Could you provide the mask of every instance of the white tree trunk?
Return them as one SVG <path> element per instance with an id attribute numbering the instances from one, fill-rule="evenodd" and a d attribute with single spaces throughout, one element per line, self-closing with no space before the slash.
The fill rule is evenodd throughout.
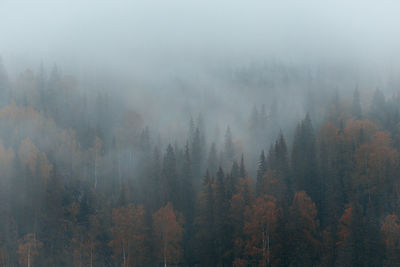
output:
<path id="1" fill-rule="evenodd" d="M 125 247 L 123 243 L 123 245 L 123 266 L 126 267 L 126 262 Z"/>
<path id="2" fill-rule="evenodd" d="M 91 254 L 90 263 L 90 267 L 93 267 L 93 249 L 91 246 Z"/>
<path id="3" fill-rule="evenodd" d="M 164 252 L 163 250 L 164 256 L 164 267 L 167 267 L 167 261 L 166 256 L 167 244 L 168 243 L 164 242 Z"/>
<path id="4" fill-rule="evenodd" d="M 96 189 L 97 185 L 97 149 L 95 152 L 94 168 L 94 176 L 95 180 L 94 185 L 94 189 Z"/>
<path id="5" fill-rule="evenodd" d="M 28 259 L 27 266 L 30 267 L 30 246 L 29 244 L 28 251 Z"/>

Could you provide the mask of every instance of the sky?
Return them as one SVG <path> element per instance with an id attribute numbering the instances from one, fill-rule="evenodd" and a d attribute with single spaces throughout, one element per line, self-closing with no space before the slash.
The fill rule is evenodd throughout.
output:
<path id="1" fill-rule="evenodd" d="M 248 62 L 261 58 L 277 58 L 292 62 L 349 62 L 359 64 L 397 64 L 399 58 L 397 51 L 400 44 L 400 3 L 396 1 L 287 1 L 252 0 L 248 1 L 175 0 L 161 1 L 149 0 L 145 1 L 65 0 L 0 0 L 0 55 L 11 64 L 36 64 L 40 61 L 55 62 L 73 68 L 90 66 L 102 69 L 115 68 L 146 76 L 155 71 L 165 73 L 206 67 L 212 65 Z"/>
<path id="2" fill-rule="evenodd" d="M 278 1 L 266 0 L 129 0 L 0 0 L 0 54 L 12 78 L 27 68 L 37 70 L 42 62 L 48 70 L 56 63 L 63 73 L 76 75 L 84 88 L 101 87 L 113 93 L 117 90 L 124 91 L 120 94 L 131 108 L 141 111 L 146 121 L 153 121 L 158 128 L 171 129 L 171 134 L 187 125 L 188 116 L 202 112 L 210 122 L 231 124 L 233 131 L 239 132 L 254 104 L 260 105 L 272 103 L 279 93 L 256 93 L 250 94 L 250 90 L 235 90 L 220 77 L 216 77 L 227 69 L 236 69 L 256 63 L 277 61 L 301 70 L 315 69 L 338 70 L 342 73 L 336 79 L 334 70 L 329 81 L 319 80 L 327 84 L 328 89 L 342 87 L 351 93 L 358 84 L 362 90 L 369 86 L 370 91 L 385 84 L 382 74 L 392 77 L 400 71 L 400 1 L 344 0 L 328 0 L 324 1 L 308 0 L 301 1 L 283 0 Z M 288 107 L 298 110 L 302 104 L 292 87 L 278 90 L 286 90 L 282 95 Z M 85 81 L 95 82 L 95 86 L 86 86 Z M 302 113 L 295 112 L 297 120 L 301 118 Z M 232 121 L 238 121 L 236 129 Z M 222 132 L 226 125 L 221 125 Z"/>

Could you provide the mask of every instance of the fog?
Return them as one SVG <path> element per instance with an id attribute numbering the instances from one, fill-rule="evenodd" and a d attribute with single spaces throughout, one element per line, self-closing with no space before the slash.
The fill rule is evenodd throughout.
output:
<path id="1" fill-rule="evenodd" d="M 398 16 L 399 2 L 388 1 L 378 4 L 373 1 L 252 1 L 248 2 L 214 1 L 63 1 L 14 1 L 2 0 L 0 4 L 0 54 L 11 78 L 28 68 L 37 72 L 41 63 L 49 70 L 56 64 L 63 74 L 76 76 L 83 91 L 101 91 L 120 99 L 129 107 L 141 113 L 147 124 L 169 136 L 185 133 L 190 116 L 196 117 L 200 112 L 206 117 L 209 135 L 215 134 L 216 129 L 231 125 L 238 136 L 254 105 L 270 104 L 278 100 L 281 112 L 285 113 L 278 127 L 283 127 L 288 117 L 295 121 L 300 119 L 306 111 L 304 107 L 306 92 L 310 90 L 332 91 L 337 90 L 351 93 L 357 85 L 366 92 L 371 92 L 377 88 L 391 92 L 398 83 L 395 75 L 399 70 L 400 20 Z M 238 84 L 237 73 L 243 71 L 249 73 L 252 84 Z M 288 84 L 280 84 L 275 81 L 284 72 L 294 80 Z"/>
<path id="2" fill-rule="evenodd" d="M 396 266 L 400 264 L 398 240 L 391 240 L 400 236 L 399 165 L 400 153 L 400 3 L 396 1 L 292 1 L 252 0 L 248 1 L 206 0 L 131 1 L 81 0 L 0 0 L 0 266 L 334 266 L 373 265 Z"/>
<path id="3" fill-rule="evenodd" d="M 38 61 L 60 64 L 69 68 L 79 68 L 93 67 L 124 71 L 124 75 L 134 74 L 151 78 L 150 73 L 157 72 L 168 76 L 187 71 L 233 63 L 244 64 L 257 60 L 276 59 L 311 64 L 326 63 L 382 64 L 397 63 L 396 48 L 399 44 L 398 9 L 400 4 L 395 1 L 388 1 L 378 4 L 373 1 L 304 1 L 300 2 L 254 1 L 246 2 L 214 1 L 80 1 L 13 1 L 3 0 L 0 4 L 0 28 L 2 40 L 0 47 L 5 61 L 27 62 L 35 67 Z"/>
<path id="4" fill-rule="evenodd" d="M 11 78 L 28 68 L 36 72 L 42 63 L 49 71 L 55 63 L 63 74 L 74 75 L 78 80 L 82 91 L 100 90 L 120 99 L 128 106 L 140 112 L 149 124 L 175 135 L 177 128 L 184 129 L 190 115 L 194 117 L 199 113 L 210 119 L 210 135 L 219 124 L 224 129 L 228 124 L 240 131 L 253 106 L 280 102 L 280 109 L 290 113 L 286 106 L 291 106 L 295 120 L 299 120 L 304 112 L 303 99 L 307 90 L 337 90 L 351 93 L 357 85 L 368 93 L 378 88 L 391 92 L 398 83 L 395 75 L 399 70 L 400 21 L 398 14 L 400 4 L 395 1 L 385 1 L 379 4 L 373 1 L 252 1 L 248 2 L 214 1 L 63 1 L 16 1 L 1 0 L 0 5 L 0 54 Z M 259 72 L 248 79 L 270 79 L 270 84 L 237 84 L 236 73 L 247 69 L 248 73 Z M 272 84 L 284 72 L 293 79 L 292 84 Z"/>

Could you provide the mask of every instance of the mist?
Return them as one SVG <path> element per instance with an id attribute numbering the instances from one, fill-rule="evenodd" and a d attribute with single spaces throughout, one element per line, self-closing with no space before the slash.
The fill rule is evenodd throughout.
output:
<path id="1" fill-rule="evenodd" d="M 329 1 L 325 3 L 310 1 L 295 3 L 278 3 L 270 1 L 252 1 L 248 3 L 231 3 L 227 1 L 174 1 L 165 2 L 149 1 L 115 1 L 2 1 L 0 5 L 0 30 L 2 38 L 0 49 L 3 60 L 11 74 L 16 74 L 28 67 L 36 71 L 41 63 L 50 68 L 56 63 L 65 73 L 76 75 L 81 81 L 87 77 L 112 81 L 106 90 L 125 95 L 132 105 L 139 94 L 152 98 L 170 96 L 179 93 L 179 86 L 190 92 L 186 94 L 186 99 L 197 98 L 198 92 L 209 90 L 233 94 L 226 84 L 226 77 L 221 77 L 221 72 L 230 72 L 249 65 L 276 62 L 285 66 L 295 66 L 299 69 L 314 72 L 322 68 L 347 69 L 344 74 L 352 72 L 353 84 L 342 85 L 341 77 L 335 82 L 337 87 L 350 86 L 351 91 L 356 85 L 373 76 L 372 87 L 383 87 L 389 76 L 398 70 L 398 60 L 399 32 L 397 10 L 399 4 L 389 1 L 379 5 L 371 1 Z M 251 106 L 254 99 L 248 99 Z M 181 107 L 182 102 L 173 106 Z M 203 104 L 199 109 L 208 107 Z M 239 95 L 240 99 L 247 96 Z"/>
<path id="2" fill-rule="evenodd" d="M 397 11 L 398 5 L 395 1 L 386 1 L 382 4 L 377 4 L 372 1 L 330 1 L 323 3 L 316 1 L 307 1 L 303 3 L 277 3 L 270 1 L 252 1 L 248 3 L 231 3 L 227 1 L 185 1 L 176 0 L 167 2 L 147 1 L 117 1 L 112 3 L 108 1 L 1 1 L 1 31 L 2 35 L 1 50 L 4 58 L 28 62 L 36 67 L 38 61 L 55 62 L 63 66 L 73 68 L 87 66 L 125 71 L 124 75 L 136 74 L 147 78 L 154 71 L 167 75 L 193 70 L 233 63 L 244 64 L 257 60 L 276 59 L 299 63 L 313 64 L 328 63 L 351 63 L 361 65 L 387 65 L 397 63 L 398 59 L 395 55 L 399 43 L 398 36 L 399 31 Z"/>
<path id="3" fill-rule="evenodd" d="M 400 263 L 399 228 L 400 90 L 400 30 L 399 3 L 395 1 L 245 1 L 156 1 L 0 0 L 0 215 L 0 266 L 330 266 L 395 266 Z"/>

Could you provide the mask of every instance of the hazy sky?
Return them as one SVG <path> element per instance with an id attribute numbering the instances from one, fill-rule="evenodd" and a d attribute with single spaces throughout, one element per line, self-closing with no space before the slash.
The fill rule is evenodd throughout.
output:
<path id="1" fill-rule="evenodd" d="M 385 87 L 384 75 L 389 76 L 400 72 L 400 1 L 338 0 L 315 1 L 265 0 L 126 0 L 0 0 L 0 54 L 12 76 L 28 67 L 36 70 L 42 61 L 48 69 L 56 62 L 65 73 L 77 75 L 84 90 L 88 88 L 105 89 L 122 97 L 133 108 L 141 111 L 145 119 L 172 133 L 177 129 L 185 129 L 189 115 L 201 111 L 212 125 L 222 122 L 221 131 L 230 123 L 237 135 L 254 104 L 269 104 L 275 99 L 266 92 L 250 93 L 251 90 L 232 90 L 232 84 L 224 84 L 224 78 L 213 76 L 215 70 L 245 66 L 250 63 L 272 60 L 282 61 L 305 72 L 311 67 L 319 71 L 319 66 L 325 66 L 329 73 L 331 64 L 347 75 L 333 76 L 329 81 L 320 76 L 320 82 L 327 82 L 327 90 L 338 88 L 351 92 L 356 85 L 371 91 L 378 87 Z M 277 88 L 286 94 L 284 99 L 293 110 L 301 110 L 302 103 L 296 95 Z M 367 69 L 362 78 L 357 77 L 363 68 Z M 96 86 L 86 86 L 85 81 L 94 82 Z M 118 88 L 123 94 L 114 93 Z M 213 131 L 213 125 L 208 130 Z"/>
<path id="2" fill-rule="evenodd" d="M 273 1 L 175 0 L 157 1 L 47 0 L 0 0 L 0 53 L 7 63 L 26 62 L 36 64 L 41 60 L 48 62 L 58 62 L 62 65 L 86 67 L 88 64 L 100 67 L 122 68 L 145 73 L 149 71 L 177 71 L 206 64 L 216 64 L 230 62 L 246 62 L 264 57 L 282 58 L 289 61 L 349 61 L 377 63 L 397 62 L 400 42 L 400 1 Z"/>

